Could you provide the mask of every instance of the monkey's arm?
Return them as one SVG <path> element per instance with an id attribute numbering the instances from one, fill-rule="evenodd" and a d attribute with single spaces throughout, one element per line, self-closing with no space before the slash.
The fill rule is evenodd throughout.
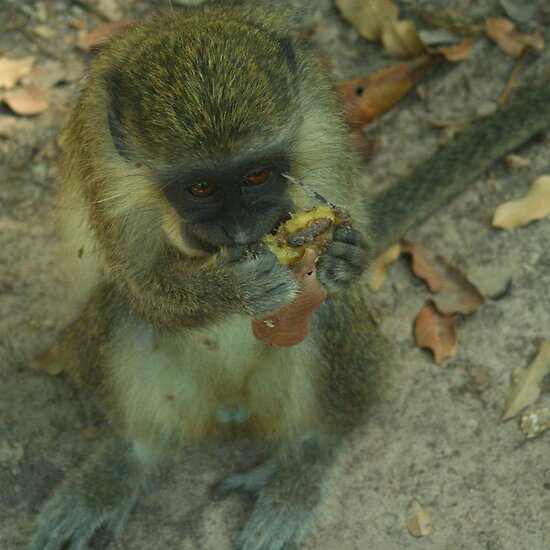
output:
<path id="1" fill-rule="evenodd" d="M 376 252 L 381 252 L 404 235 L 411 228 L 427 218 L 470 184 L 496 161 L 541 131 L 550 126 L 550 79 L 542 85 L 521 96 L 491 118 L 482 120 L 466 131 L 450 145 L 439 151 L 385 191 L 373 198 L 371 204 L 372 224 L 371 228 L 375 233 Z"/>
<path id="2" fill-rule="evenodd" d="M 156 263 L 146 270 L 131 270 L 127 264 L 117 263 L 115 268 L 121 291 L 125 294 L 133 310 L 143 317 L 155 327 L 171 330 L 200 327 L 235 313 L 259 318 L 280 308 L 294 297 L 297 291 L 296 285 L 288 268 L 278 264 L 275 255 L 266 250 L 253 258 L 233 262 L 228 258 L 204 265 L 184 257 L 172 247 L 167 247 Z"/>

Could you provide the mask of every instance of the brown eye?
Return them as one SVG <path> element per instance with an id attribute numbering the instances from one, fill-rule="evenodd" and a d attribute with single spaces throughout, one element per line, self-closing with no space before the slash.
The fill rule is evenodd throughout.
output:
<path id="1" fill-rule="evenodd" d="M 259 185 L 265 182 L 269 178 L 270 174 L 270 170 L 267 168 L 262 168 L 250 173 L 245 176 L 246 182 L 251 185 Z"/>
<path id="2" fill-rule="evenodd" d="M 216 191 L 216 187 L 213 183 L 209 182 L 201 182 L 188 187 L 191 194 L 197 197 L 202 198 L 208 197 L 212 195 Z"/>

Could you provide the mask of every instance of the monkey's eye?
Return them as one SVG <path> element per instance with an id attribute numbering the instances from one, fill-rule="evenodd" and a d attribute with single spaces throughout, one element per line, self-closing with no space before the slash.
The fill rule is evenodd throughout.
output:
<path id="1" fill-rule="evenodd" d="M 254 171 L 246 175 L 245 178 L 246 182 L 250 185 L 259 185 L 264 183 L 269 178 L 270 174 L 270 170 L 265 167 Z"/>
<path id="2" fill-rule="evenodd" d="M 204 198 L 211 196 L 216 190 L 216 186 L 213 183 L 206 181 L 198 183 L 193 185 L 188 188 L 189 192 L 195 197 Z"/>

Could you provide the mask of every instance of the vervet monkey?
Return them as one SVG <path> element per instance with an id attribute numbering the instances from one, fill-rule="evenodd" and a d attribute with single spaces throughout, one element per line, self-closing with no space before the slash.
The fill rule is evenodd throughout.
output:
<path id="1" fill-rule="evenodd" d="M 63 361 L 76 383 L 93 391 L 116 432 L 59 488 L 40 513 L 32 549 L 84 549 L 92 542 L 103 547 L 119 533 L 158 458 L 225 426 L 220 421 L 224 411 L 236 408 L 247 413 L 240 419 L 252 432 L 274 443 L 273 457 L 249 473 L 235 475 L 218 484 L 218 495 L 238 490 L 257 493 L 256 506 L 237 543 L 242 550 L 276 550 L 302 541 L 314 523 L 339 446 L 347 434 L 361 422 L 380 385 L 380 371 L 387 363 L 387 347 L 368 315 L 356 283 L 369 262 L 369 233 L 357 187 L 360 176 L 338 100 L 325 70 L 289 33 L 286 14 L 253 2 L 242 6 L 206 6 L 153 16 L 125 31 L 96 56 L 63 133 L 64 158 L 60 190 L 60 209 L 72 256 L 86 268 L 86 305 L 49 358 Z M 254 338 L 250 322 L 282 308 L 296 297 L 298 290 L 291 271 L 258 243 L 292 213 L 308 206 L 310 199 L 284 177 L 287 173 L 352 215 L 353 226 L 335 230 L 332 242 L 317 263 L 318 278 L 330 294 L 313 316 L 311 332 L 301 344 L 286 348 L 274 348 Z"/>

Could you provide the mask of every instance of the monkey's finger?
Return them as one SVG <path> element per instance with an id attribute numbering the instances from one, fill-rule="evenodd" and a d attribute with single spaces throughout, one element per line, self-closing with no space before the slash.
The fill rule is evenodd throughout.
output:
<path id="1" fill-rule="evenodd" d="M 366 249 L 367 247 L 367 242 L 364 236 L 360 232 L 355 229 L 351 227 L 345 226 L 347 227 L 340 227 L 334 230 L 333 235 L 332 241 L 345 243 Z"/>
<path id="2" fill-rule="evenodd" d="M 247 494 L 255 494 L 262 489 L 275 473 L 279 467 L 275 460 L 271 459 L 247 472 L 240 474 L 233 474 L 221 480 L 212 487 L 212 496 L 218 500 L 222 500 L 226 498 L 233 492 L 241 492 Z"/>

